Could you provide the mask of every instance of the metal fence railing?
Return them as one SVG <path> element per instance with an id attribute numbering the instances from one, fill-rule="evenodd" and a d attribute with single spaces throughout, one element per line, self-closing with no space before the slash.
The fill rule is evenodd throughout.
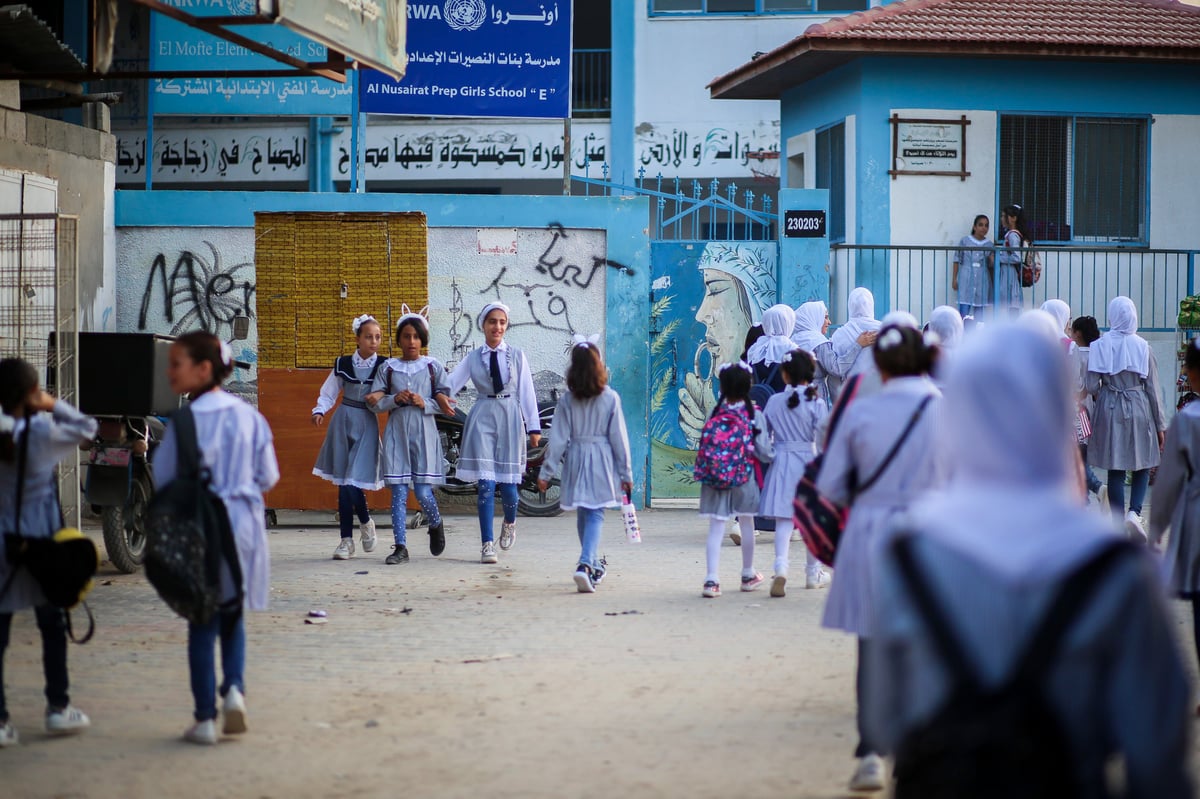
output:
<path id="1" fill-rule="evenodd" d="M 1100 248 L 1037 248 L 1044 272 L 1036 285 L 1023 289 L 1023 308 L 1037 308 L 1049 298 L 1059 298 L 1070 304 L 1072 316 L 1093 315 L 1102 328 L 1107 326 L 1108 301 L 1120 294 L 1131 298 L 1139 310 L 1139 330 L 1165 332 L 1175 331 L 1180 299 L 1195 293 L 1195 268 L 1200 251 Z M 833 245 L 830 255 L 830 314 L 835 325 L 845 320 L 847 295 L 857 285 L 888 285 L 887 308 L 908 310 L 919 319 L 927 319 L 931 310 L 938 305 L 957 306 L 956 292 L 952 287 L 953 259 L 960 248 L 869 245 Z"/>

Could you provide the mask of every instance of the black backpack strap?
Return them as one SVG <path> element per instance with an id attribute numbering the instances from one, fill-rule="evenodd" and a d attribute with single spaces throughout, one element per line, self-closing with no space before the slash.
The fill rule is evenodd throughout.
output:
<path id="1" fill-rule="evenodd" d="M 176 446 L 177 476 L 193 477 L 199 474 L 201 466 L 194 415 L 189 405 L 184 405 L 172 414 L 170 418 L 175 430 Z"/>
<path id="2" fill-rule="evenodd" d="M 823 449 L 832 438 L 835 429 L 850 402 L 856 394 L 862 379 L 862 374 L 849 377 L 843 384 L 831 411 L 830 423 L 827 429 Z"/>
<path id="3" fill-rule="evenodd" d="M 901 447 L 911 433 L 923 412 L 934 396 L 930 395 L 924 398 L 914 412 L 905 428 L 876 470 L 862 485 L 855 488 L 855 496 L 863 493 L 876 483 L 890 465 L 898 453 Z"/>

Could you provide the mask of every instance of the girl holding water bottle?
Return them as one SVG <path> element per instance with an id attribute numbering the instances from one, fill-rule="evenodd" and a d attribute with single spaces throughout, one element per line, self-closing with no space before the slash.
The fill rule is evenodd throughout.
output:
<path id="1" fill-rule="evenodd" d="M 606 563 L 597 555 L 605 507 L 619 507 L 632 488 L 632 466 L 629 443 L 619 395 L 607 385 L 607 371 L 597 346 L 598 336 L 587 338 L 576 334 L 566 375 L 568 391 L 558 403 L 551 428 L 553 432 L 539 476 L 538 487 L 545 492 L 554 476 L 560 476 L 562 509 L 576 509 L 581 553 L 573 578 L 580 593 L 592 593 L 604 577 Z"/>

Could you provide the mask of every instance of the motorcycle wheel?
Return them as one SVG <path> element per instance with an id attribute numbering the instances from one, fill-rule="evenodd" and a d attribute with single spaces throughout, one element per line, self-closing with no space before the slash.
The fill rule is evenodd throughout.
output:
<path id="1" fill-rule="evenodd" d="M 520 514 L 532 517 L 552 517 L 562 513 L 560 502 L 561 488 L 558 480 L 553 480 L 547 491 L 543 492 L 537 489 L 536 485 L 528 487 L 523 484 L 519 487 L 518 510 Z"/>
<path id="2" fill-rule="evenodd" d="M 131 529 L 126 529 L 125 507 L 113 506 L 104 508 L 102 515 L 103 536 L 108 559 L 120 572 L 128 574 L 138 571 L 143 562 L 146 542 L 145 527 L 145 519 L 149 496 L 145 480 L 134 480 L 131 489 L 133 493 L 130 509 L 133 516 Z"/>

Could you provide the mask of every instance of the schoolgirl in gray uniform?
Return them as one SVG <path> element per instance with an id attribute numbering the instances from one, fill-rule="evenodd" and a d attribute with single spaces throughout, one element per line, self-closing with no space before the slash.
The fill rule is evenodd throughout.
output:
<path id="1" fill-rule="evenodd" d="M 365 314 L 353 320 L 352 328 L 357 340 L 357 352 L 337 358 L 330 374 L 322 385 L 317 403 L 312 412 L 313 426 L 322 427 L 326 415 L 335 404 L 340 390 L 342 401 L 329 423 L 324 441 L 312 473 L 338 486 L 338 508 L 341 539 L 333 554 L 333 560 L 347 560 L 355 554 L 352 532 L 354 515 L 358 517 L 363 552 L 372 552 L 376 542 L 375 523 L 369 514 L 363 490 L 379 490 L 382 486 L 379 459 L 380 443 L 376 419 L 365 400 L 381 360 L 377 354 L 381 341 L 381 327 L 373 316 Z"/>
<path id="2" fill-rule="evenodd" d="M 957 308 L 962 318 L 971 315 L 979 318 L 991 302 L 992 288 L 993 246 L 988 236 L 990 222 L 986 215 L 980 214 L 975 217 L 970 235 L 961 237 L 953 258 L 952 288 L 957 292 Z"/>
<path id="3" fill-rule="evenodd" d="M 1094 398 L 1093 433 L 1088 443 L 1087 462 L 1094 467 L 1108 470 L 1108 501 L 1112 512 L 1119 520 L 1123 513 L 1125 526 L 1130 536 L 1145 541 L 1146 535 L 1140 516 L 1149 481 L 1149 470 L 1159 464 L 1165 436 L 1165 418 L 1160 399 L 1156 359 L 1147 342 L 1137 334 L 1137 308 L 1128 297 L 1118 296 L 1110 302 L 1108 310 L 1109 331 L 1091 344 L 1084 390 Z M 1128 512 L 1124 507 L 1125 471 L 1133 472 Z"/>
<path id="4" fill-rule="evenodd" d="M 440 409 L 448 415 L 452 414 L 444 365 L 436 359 L 421 353 L 421 349 L 428 346 L 429 332 L 424 309 L 416 314 L 403 305 L 403 313 L 397 323 L 396 341 L 402 357 L 388 359 L 376 374 L 366 401 L 378 413 L 389 413 L 382 448 L 382 477 L 392 491 L 391 513 L 394 537 L 394 549 L 385 562 L 390 565 L 407 562 L 409 558 L 406 542 L 406 510 L 409 487 L 416 495 L 429 523 L 430 551 L 435 556 L 440 555 L 445 547 L 444 527 L 433 491 L 433 485 L 444 484 L 443 452 L 433 415 Z"/>
<path id="5" fill-rule="evenodd" d="M 790 535 L 793 525 L 793 503 L 797 486 L 807 465 L 815 456 L 818 433 L 829 413 L 829 407 L 820 396 L 814 378 L 817 367 L 811 354 L 803 349 L 796 349 L 786 354 L 780 367 L 786 386 L 783 392 L 771 396 L 761 414 L 772 440 L 775 456 L 765 476 L 758 508 L 758 516 L 775 518 L 775 552 L 774 573 L 770 593 L 774 597 L 784 597 L 787 579 Z M 809 551 L 806 571 L 806 588 L 818 588 L 827 585 L 829 578 L 818 560 Z"/>
<path id="6" fill-rule="evenodd" d="M 503 341 L 509 319 L 509 307 L 494 301 L 484 307 L 479 317 L 479 326 L 485 337 L 485 344 L 469 353 L 449 375 L 449 394 L 453 397 L 471 381 L 479 394 L 465 423 L 456 476 L 463 481 L 477 481 L 477 507 L 482 541 L 481 562 L 490 564 L 499 561 L 493 535 L 494 494 L 499 489 L 504 516 L 499 545 L 506 551 L 515 543 L 515 527 L 519 485 L 526 467 L 526 431 L 532 446 L 538 446 L 541 432 L 535 390 L 528 362 L 523 352 Z"/>
<path id="7" fill-rule="evenodd" d="M 1026 225 L 1021 205 L 1009 205 L 1002 210 L 1001 221 L 1006 230 L 1003 242 L 1003 247 L 995 256 L 994 260 L 996 272 L 995 279 L 996 292 L 995 305 L 997 309 L 1006 308 L 1014 314 L 1019 312 L 1023 302 L 1023 295 L 1020 278 L 1024 258 L 1023 247 L 1028 247 L 1031 243 L 1031 238 L 1025 231 Z"/>
<path id="8" fill-rule="evenodd" d="M 604 577 L 605 565 L 598 553 L 605 507 L 620 507 L 623 497 L 632 491 L 632 470 L 630 450 L 620 398 L 607 384 L 607 372 L 596 344 L 599 336 L 589 339 L 576 334 L 566 378 L 568 390 L 556 407 L 551 440 L 539 475 L 539 488 L 545 491 L 556 474 L 561 474 L 561 504 L 564 510 L 576 509 L 581 553 L 574 575 L 577 591 L 591 594 Z"/>

